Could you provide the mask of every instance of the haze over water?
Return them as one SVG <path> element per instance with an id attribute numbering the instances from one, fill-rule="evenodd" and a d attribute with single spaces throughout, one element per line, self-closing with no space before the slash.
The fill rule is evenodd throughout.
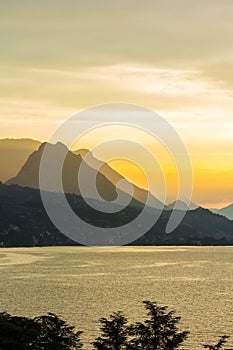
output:
<path id="1" fill-rule="evenodd" d="M 103 317 L 108 317 L 111 312 L 122 310 L 130 321 L 142 320 L 145 314 L 141 304 L 142 300 L 158 301 L 159 305 L 168 305 L 170 309 L 176 309 L 176 315 L 181 316 L 181 329 L 190 330 L 191 334 L 184 344 L 183 349 L 199 349 L 203 343 L 215 342 L 219 335 L 227 334 L 233 338 L 232 319 L 233 272 L 233 247 L 131 247 L 111 248 L 48 247 L 38 248 L 0 249 L 0 275 L 1 281 L 0 296 L 1 310 L 14 314 L 31 317 L 49 312 L 54 312 L 84 332 L 83 338 L 84 342 L 93 341 L 98 334 L 98 318 Z M 232 347 L 233 339 L 229 339 L 228 348 Z M 92 348 L 86 344 L 85 349 Z"/>

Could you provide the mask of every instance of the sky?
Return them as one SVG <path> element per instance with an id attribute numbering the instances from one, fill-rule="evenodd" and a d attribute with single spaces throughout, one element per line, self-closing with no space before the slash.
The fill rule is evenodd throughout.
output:
<path id="1" fill-rule="evenodd" d="M 48 140 L 59 125 L 65 120 L 79 111 L 97 104 L 122 102 L 138 104 L 158 112 L 162 116 L 175 128 L 183 140 L 190 154 L 193 166 L 194 180 L 193 201 L 208 207 L 220 207 L 233 202 L 233 16 L 233 0 L 147 0 L 143 1 L 135 0 L 82 0 L 43 0 L 39 1 L 29 0 L 0 0 L 0 138 L 21 138 L 28 137 L 43 141 Z M 145 180 L 134 167 L 124 162 L 115 161 L 111 165 L 140 186 L 145 186 Z M 167 167 L 169 190 L 175 193 L 175 171 Z M 93 141 L 93 137 L 86 137 L 81 146 L 88 148 Z"/>

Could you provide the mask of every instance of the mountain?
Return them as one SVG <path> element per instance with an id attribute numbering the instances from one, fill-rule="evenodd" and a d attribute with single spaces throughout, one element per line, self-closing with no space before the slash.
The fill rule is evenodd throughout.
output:
<path id="1" fill-rule="evenodd" d="M 148 194 L 151 206 L 160 208 L 163 206 L 161 202 L 155 198 L 145 190 L 141 189 L 136 186 L 131 184 L 109 166 L 105 163 L 94 158 L 92 154 L 86 150 L 81 150 L 74 153 L 68 150 L 63 144 L 59 143 L 55 145 L 44 143 L 40 145 L 39 149 L 31 154 L 16 176 L 8 180 L 5 184 L 16 184 L 21 186 L 25 186 L 33 188 L 39 188 L 39 171 L 40 163 L 43 151 L 46 144 L 55 159 L 65 149 L 67 153 L 64 163 L 63 170 L 63 188 L 66 193 L 74 193 L 80 196 L 80 190 L 78 184 L 78 174 L 81 163 L 88 153 L 87 162 L 85 158 L 87 178 L 93 175 L 100 166 L 101 168 L 96 178 L 96 186 L 100 195 L 106 200 L 111 201 L 115 200 L 117 197 L 117 193 L 115 184 L 120 180 L 124 180 L 124 184 L 118 187 L 126 200 L 129 198 L 128 191 L 129 187 L 133 186 L 133 192 L 134 204 L 137 206 L 138 202 L 145 203 Z M 44 188 L 44 190 L 51 191 L 56 191 L 56 188 L 53 188 Z M 87 181 L 87 187 L 88 185 L 88 179 Z"/>
<path id="2" fill-rule="evenodd" d="M 74 193 L 80 195 L 80 191 L 77 179 L 78 179 L 78 173 L 82 159 L 80 155 L 76 155 L 67 149 L 63 144 L 59 143 L 55 145 L 44 143 L 40 145 L 39 149 L 31 154 L 17 175 L 17 176 L 7 181 L 6 184 L 14 184 L 34 188 L 39 188 L 39 171 L 41 158 L 44 150 L 45 146 L 48 146 L 53 157 L 56 158 L 59 154 L 61 152 L 65 150 L 67 154 L 64 162 L 62 178 L 63 182 L 63 186 L 65 193 Z M 110 201 L 115 199 L 117 197 L 117 193 L 114 185 L 109 181 L 101 174 L 98 174 L 97 179 L 97 188 L 99 192 L 103 197 L 105 199 Z M 56 191 L 55 186 L 54 188 L 50 187 L 51 188 L 43 188 L 44 190 L 51 191 Z M 88 167 L 88 172 L 93 172 L 92 168 Z M 50 175 L 48 173 L 48 178 Z"/>
<path id="3" fill-rule="evenodd" d="M 225 207 L 221 209 L 209 209 L 214 213 L 216 213 L 220 215 L 224 216 L 229 219 L 232 220 L 233 220 L 233 204 L 230 205 Z"/>
<path id="4" fill-rule="evenodd" d="M 60 233 L 52 224 L 45 212 L 41 199 L 40 191 L 35 189 L 21 187 L 16 185 L 8 186 L 0 183 L 0 246 L 5 247 L 24 247 L 39 246 L 62 245 L 77 245 L 77 243 L 73 242 Z"/>
<path id="5" fill-rule="evenodd" d="M 187 205 L 186 203 L 179 200 L 177 201 L 172 203 L 167 206 L 167 210 L 172 210 L 175 206 L 176 205 L 177 205 L 177 209 L 180 210 L 194 210 L 199 208 L 195 203 L 191 202 L 190 202 L 188 206 Z"/>
<path id="6" fill-rule="evenodd" d="M 133 185 L 133 196 L 138 202 L 145 203 L 147 200 L 148 195 L 148 205 L 154 206 L 154 203 L 157 202 L 157 207 L 163 207 L 163 204 L 157 200 L 147 191 L 131 183 L 106 163 L 94 157 L 93 154 L 86 149 L 83 149 L 74 151 L 75 154 L 81 156 L 90 167 L 98 171 L 113 184 L 122 191 L 130 194 L 129 189 Z"/>
<path id="7" fill-rule="evenodd" d="M 39 148 L 40 142 L 35 140 L 29 139 L 0 139 L 0 181 L 5 181 L 10 178 L 16 175 L 31 153 Z"/>
<path id="8" fill-rule="evenodd" d="M 187 212 L 182 222 L 172 233 L 168 234 L 164 233 L 167 221 L 170 215 L 170 211 L 164 211 L 159 221 L 150 231 L 133 243 L 135 245 L 170 245 L 174 246 L 179 245 L 187 246 L 191 245 L 196 246 L 208 246 L 232 245 L 233 241 L 233 222 L 222 216 L 213 213 L 207 209 L 199 208 Z"/>
<path id="9" fill-rule="evenodd" d="M 47 215 L 42 203 L 39 190 L 30 188 L 26 188 L 16 185 L 9 186 L 0 183 L 0 246 L 5 247 L 39 246 L 76 245 L 80 244 L 71 240 L 65 236 L 54 227 Z M 145 234 L 140 238 L 129 244 L 138 246 L 151 245 L 181 245 L 185 246 L 192 245 L 233 245 L 233 222 L 222 216 L 213 213 L 206 209 L 200 208 L 188 212 L 180 225 L 170 234 L 165 233 L 165 229 L 168 219 L 171 215 L 171 211 L 163 211 L 157 223 Z M 97 213 L 90 209 L 80 196 L 69 194 L 67 199 L 75 213 L 78 213 L 81 218 L 88 222 L 101 227 L 115 227 L 123 225 L 131 220 L 141 212 L 134 206 L 129 206 L 120 212 L 109 217 L 109 214 Z M 83 236 L 87 233 L 83 231 Z"/>

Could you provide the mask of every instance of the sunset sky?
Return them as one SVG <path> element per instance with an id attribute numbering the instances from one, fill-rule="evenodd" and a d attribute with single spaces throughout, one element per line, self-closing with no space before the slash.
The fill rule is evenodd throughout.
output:
<path id="1" fill-rule="evenodd" d="M 229 0 L 148 0 L 144 1 L 134 0 L 82 0 L 35 1 L 31 0 L 0 0 L 0 43 L 1 47 L 0 62 L 0 138 L 32 138 L 43 141 L 48 140 L 57 126 L 79 110 L 98 104 L 114 102 L 123 102 L 139 104 L 157 112 L 173 125 L 185 143 L 192 159 L 194 175 L 194 187 L 193 200 L 205 206 L 220 207 L 233 202 L 233 22 L 233 1 Z M 113 166 L 140 186 L 145 186 L 144 180 L 135 169 L 124 162 L 114 162 Z M 169 189 L 176 188 L 174 169 L 167 168 Z M 81 146 L 87 148 L 93 143 L 93 139 L 86 137 Z"/>

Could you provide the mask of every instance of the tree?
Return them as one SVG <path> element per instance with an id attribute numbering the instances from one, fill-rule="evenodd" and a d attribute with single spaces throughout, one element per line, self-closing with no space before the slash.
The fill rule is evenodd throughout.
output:
<path id="1" fill-rule="evenodd" d="M 95 342 L 92 343 L 95 349 L 100 350 L 120 350 L 127 349 L 127 330 L 126 323 L 127 325 L 127 320 L 121 312 L 115 312 L 110 315 L 110 320 L 103 318 L 100 319 L 101 326 L 100 329 L 102 332 L 101 336 L 98 337 Z"/>
<path id="2" fill-rule="evenodd" d="M 102 334 L 92 344 L 96 350 L 173 350 L 179 347 L 181 343 L 185 340 L 189 332 L 178 332 L 177 324 L 181 317 L 174 317 L 174 311 L 167 312 L 167 307 L 160 307 L 155 303 L 148 301 L 143 301 L 144 305 L 147 311 L 149 318 L 143 322 L 138 322 L 127 326 L 127 320 L 121 312 L 114 313 L 110 316 L 110 320 L 103 318 L 100 319 Z"/>
<path id="3" fill-rule="evenodd" d="M 49 313 L 48 315 L 41 316 L 34 318 L 34 322 L 39 326 L 40 332 L 39 337 L 40 349 L 47 350 L 74 350 L 82 348 L 82 344 L 80 341 L 80 335 L 83 333 L 80 331 L 74 331 L 74 326 L 70 326 L 63 320 L 53 313 Z"/>
<path id="4" fill-rule="evenodd" d="M 75 332 L 73 326 L 69 326 L 60 318 L 54 314 L 50 314 L 32 319 L 25 317 L 12 316 L 9 314 L 4 312 L 0 314 L 0 349 L 3 350 L 69 350 L 82 349 L 82 344 L 80 340 L 81 331 Z"/>
<path id="5" fill-rule="evenodd" d="M 14 349 L 21 350 L 36 349 L 36 345 L 35 341 L 39 334 L 39 329 L 33 320 L 25 317 L 12 316 L 6 312 L 2 312 L 0 315 L 0 338 L 1 350 L 16 350 Z"/>
<path id="6" fill-rule="evenodd" d="M 145 350 L 173 350 L 179 347 L 182 342 L 186 339 L 189 333 L 186 331 L 182 332 L 178 332 L 177 324 L 180 320 L 180 317 L 174 316 L 174 311 L 167 312 L 167 306 L 159 307 L 156 302 L 144 301 L 144 305 L 147 311 L 149 318 L 143 322 L 138 322 L 134 324 L 129 327 L 129 333 L 132 338 L 130 341 L 130 349 Z"/>
<path id="7" fill-rule="evenodd" d="M 217 344 L 213 345 L 204 345 L 204 348 L 208 348 L 210 350 L 217 350 L 222 349 L 222 346 L 226 343 L 228 338 L 230 337 L 225 335 L 223 336 L 221 336 Z"/>

